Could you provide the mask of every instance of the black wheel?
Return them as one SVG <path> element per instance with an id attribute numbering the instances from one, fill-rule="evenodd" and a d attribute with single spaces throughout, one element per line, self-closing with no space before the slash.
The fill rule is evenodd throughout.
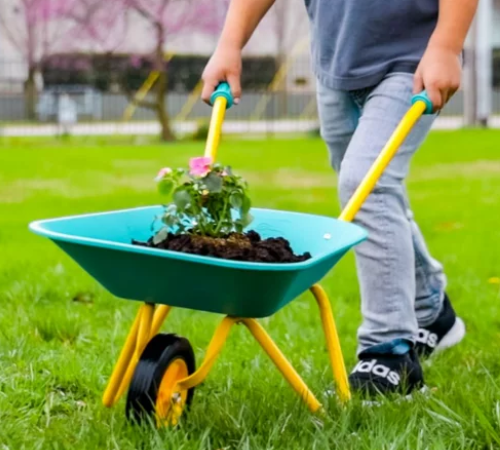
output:
<path id="1" fill-rule="evenodd" d="M 192 401 L 194 393 L 194 388 L 187 390 L 180 390 L 177 385 L 178 381 L 194 373 L 195 369 L 195 362 L 194 353 L 191 345 L 187 339 L 171 334 L 158 334 L 151 339 L 144 350 L 136 367 L 128 392 L 126 404 L 126 415 L 131 421 L 142 422 L 150 417 L 160 426 L 169 425 L 173 426 L 177 425 L 182 412 L 188 408 Z"/>

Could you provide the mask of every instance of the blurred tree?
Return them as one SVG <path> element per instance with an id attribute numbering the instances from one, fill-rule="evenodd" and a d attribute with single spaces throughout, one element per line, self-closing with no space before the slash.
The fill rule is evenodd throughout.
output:
<path id="1" fill-rule="evenodd" d="M 24 84 L 24 88 L 26 103 L 26 114 L 29 119 L 35 119 L 35 112 L 37 88 L 36 83 L 41 61 L 53 48 L 55 44 L 60 43 L 60 34 L 62 30 L 54 25 L 53 20 L 61 14 L 65 2 L 57 0 L 50 1 L 44 0 L 12 0 L 0 2 L 0 24 L 7 39 L 22 56 L 27 67 L 27 77 Z"/>
<path id="2" fill-rule="evenodd" d="M 227 6 L 228 0 L 125 0 L 129 9 L 139 15 L 147 24 L 153 41 L 151 56 L 153 70 L 158 73 L 158 77 L 154 85 L 154 101 L 142 100 L 137 102 L 138 105 L 150 108 L 155 111 L 161 126 L 161 137 L 165 142 L 175 139 L 171 129 L 167 106 L 168 78 L 168 64 L 165 60 L 165 51 L 167 43 L 173 38 L 184 36 L 194 33 L 199 33 L 211 35 L 217 35 L 221 29 Z"/>
<path id="3" fill-rule="evenodd" d="M 0 24 L 7 39 L 22 56 L 27 68 L 27 76 L 24 84 L 26 116 L 30 120 L 35 119 L 37 95 L 37 82 L 43 62 L 52 54 L 63 51 L 67 52 L 75 50 L 85 42 L 99 43 L 100 47 L 109 49 L 113 42 L 119 42 L 118 23 L 124 7 L 123 0 L 58 0 L 0 0 Z"/>

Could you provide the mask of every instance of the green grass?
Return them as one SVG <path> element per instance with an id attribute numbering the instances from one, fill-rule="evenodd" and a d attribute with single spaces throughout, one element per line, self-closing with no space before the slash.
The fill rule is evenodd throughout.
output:
<path id="1" fill-rule="evenodd" d="M 152 179 L 159 167 L 184 165 L 188 157 L 202 152 L 202 144 L 134 145 L 132 140 L 106 142 L 98 139 L 68 141 L 5 139 L 0 142 L 0 449 L 333 449 L 475 449 L 500 448 L 500 286 L 487 280 L 500 276 L 500 153 L 500 133 L 491 131 L 434 132 L 415 158 L 409 182 L 413 208 L 434 255 L 444 263 L 449 279 L 449 292 L 469 331 L 463 344 L 438 357 L 425 370 L 427 384 L 436 389 L 430 397 L 417 397 L 411 402 L 384 401 L 380 407 L 366 408 L 356 399 L 344 410 L 330 397 L 331 372 L 315 305 L 308 295 L 296 301 L 263 323 L 328 410 L 328 417 L 321 421 L 308 413 L 245 330 L 236 327 L 207 381 L 197 389 L 192 410 L 178 430 L 137 429 L 125 421 L 123 400 L 111 411 L 100 405 L 101 394 L 138 305 L 113 298 L 50 242 L 27 232 L 27 224 L 34 219 L 151 204 L 157 202 Z M 258 206 L 338 215 L 334 176 L 328 167 L 325 148 L 319 139 L 226 142 L 221 147 L 221 161 L 230 163 L 250 180 L 254 202 Z M 348 366 L 355 362 L 356 329 L 360 322 L 359 297 L 352 255 L 348 255 L 323 282 L 331 297 Z M 193 345 L 199 362 L 220 316 L 177 310 L 169 318 L 167 329 L 188 336 Z"/>

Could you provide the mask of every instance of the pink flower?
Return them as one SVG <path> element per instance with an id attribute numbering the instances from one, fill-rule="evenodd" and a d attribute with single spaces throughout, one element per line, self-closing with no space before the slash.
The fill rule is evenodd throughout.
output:
<path id="1" fill-rule="evenodd" d="M 205 177 L 210 171 L 212 162 L 213 162 L 211 157 L 197 157 L 191 159 L 189 164 L 190 168 L 190 175 L 195 176 L 201 177 Z"/>
<path id="2" fill-rule="evenodd" d="M 158 182 L 162 180 L 165 176 L 170 174 L 171 172 L 172 174 L 172 169 L 167 167 L 165 168 L 163 168 L 160 170 L 155 178 L 155 181 Z"/>
<path id="3" fill-rule="evenodd" d="M 227 174 L 226 170 L 223 170 L 223 172 L 221 174 L 222 177 L 224 177 L 228 176 L 228 172 Z"/>

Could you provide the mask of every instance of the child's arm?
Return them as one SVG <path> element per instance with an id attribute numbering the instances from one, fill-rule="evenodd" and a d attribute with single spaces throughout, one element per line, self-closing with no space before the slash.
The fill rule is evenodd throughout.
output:
<path id="1" fill-rule="evenodd" d="M 209 102 L 210 96 L 219 82 L 226 81 L 230 84 L 235 103 L 238 103 L 241 93 L 240 79 L 241 71 L 241 50 L 250 38 L 255 29 L 260 21 L 276 0 L 232 0 L 230 4 L 224 27 L 216 50 L 215 51 L 203 73 L 203 79 L 204 85 L 202 94 L 202 98 L 205 102 Z"/>
<path id="2" fill-rule="evenodd" d="M 436 110 L 441 109 L 461 85 L 461 71 L 460 56 L 467 33 L 469 29 L 477 7 L 478 0 L 439 0 L 439 16 L 438 23 L 415 74 L 414 93 L 418 93 L 425 88 Z"/>

